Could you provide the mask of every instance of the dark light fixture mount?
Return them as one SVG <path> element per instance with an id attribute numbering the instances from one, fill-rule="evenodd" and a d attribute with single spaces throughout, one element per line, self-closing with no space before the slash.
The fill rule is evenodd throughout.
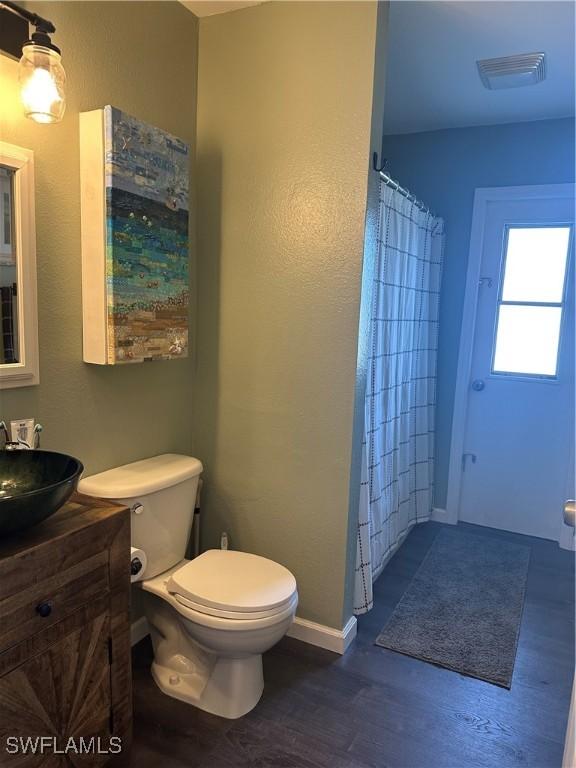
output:
<path id="1" fill-rule="evenodd" d="M 19 60 L 22 54 L 22 48 L 29 37 L 29 25 L 26 20 L 6 9 L 0 3 L 0 51 L 12 59 Z"/>
<path id="2" fill-rule="evenodd" d="M 26 30 L 26 38 L 27 36 L 28 25 L 34 26 L 35 30 L 31 36 L 30 41 L 52 49 L 59 53 L 60 51 L 52 42 L 49 35 L 55 33 L 56 29 L 52 22 L 36 14 L 31 12 L 15 3 L 8 0 L 2 0 L 0 3 L 0 9 L 17 17 L 22 20 L 23 24 L 18 24 L 18 36 L 22 35 L 22 30 Z M 25 44 L 26 40 L 22 40 L 21 47 Z M 11 50 L 7 52 L 12 56 Z"/>
<path id="3" fill-rule="evenodd" d="M 19 77 L 21 88 L 21 98 L 26 116 L 40 123 L 49 123 L 58 122 L 62 119 L 65 108 L 65 96 L 64 89 L 66 77 L 61 61 L 61 50 L 52 43 L 50 35 L 56 31 L 54 23 L 8 0 L 0 0 L 1 21 L 8 20 L 9 15 L 14 17 L 18 23 L 11 22 L 7 24 L 9 32 L 0 38 L 2 51 L 13 57 L 17 57 L 17 49 L 20 44 L 22 54 L 19 64 Z M 28 40 L 28 26 L 35 27 Z"/>

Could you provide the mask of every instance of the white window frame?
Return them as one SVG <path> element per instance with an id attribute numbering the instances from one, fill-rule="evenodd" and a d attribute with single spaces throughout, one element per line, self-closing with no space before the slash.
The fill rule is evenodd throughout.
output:
<path id="1" fill-rule="evenodd" d="M 0 389 L 30 386 L 39 384 L 39 363 L 38 340 L 36 256 L 35 210 L 34 187 L 34 156 L 31 150 L 0 141 L 0 164 L 15 171 L 13 182 L 14 207 L 13 230 L 13 244 L 16 248 L 18 336 L 19 362 L 10 364 L 0 364 Z"/>

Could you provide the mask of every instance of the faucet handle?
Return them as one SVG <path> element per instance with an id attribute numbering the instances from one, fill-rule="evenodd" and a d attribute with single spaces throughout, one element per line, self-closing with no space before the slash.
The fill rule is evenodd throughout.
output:
<path id="1" fill-rule="evenodd" d="M 37 423 L 34 428 L 33 434 L 32 447 L 34 449 L 40 449 L 40 435 L 43 431 L 43 427 Z"/>

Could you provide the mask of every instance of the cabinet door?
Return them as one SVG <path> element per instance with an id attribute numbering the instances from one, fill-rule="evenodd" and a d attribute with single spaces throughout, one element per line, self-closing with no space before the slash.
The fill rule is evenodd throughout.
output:
<path id="1" fill-rule="evenodd" d="M 109 649 L 110 627 L 109 614 L 105 612 L 70 634 L 41 654 L 30 659 L 0 679 L 0 765 L 21 768 L 60 768 L 72 766 L 93 766 L 103 764 L 111 755 L 98 753 L 98 743 L 102 751 L 109 748 L 111 709 L 110 668 Z M 52 737 L 58 750 L 65 750 L 66 754 L 55 754 L 52 744 L 45 745 L 40 755 L 40 743 L 36 737 Z M 81 754 L 67 748 L 72 738 L 79 752 L 82 748 L 81 736 L 87 751 Z M 7 744 L 14 745 L 14 736 L 18 741 L 18 751 L 8 755 Z M 28 753 L 22 751 L 20 739 L 28 740 Z M 92 745 L 88 744 L 91 737 L 95 737 Z M 31 752 L 36 744 L 36 753 Z"/>

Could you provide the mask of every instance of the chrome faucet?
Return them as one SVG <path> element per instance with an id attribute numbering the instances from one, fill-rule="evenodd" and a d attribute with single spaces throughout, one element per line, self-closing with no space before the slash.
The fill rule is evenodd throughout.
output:
<path id="1" fill-rule="evenodd" d="M 40 448 L 40 435 L 43 430 L 42 426 L 40 424 L 36 424 L 34 428 L 31 444 L 19 438 L 15 441 L 10 440 L 7 426 L 5 421 L 0 421 L 0 433 L 2 433 L 4 437 L 4 450 L 18 450 L 22 449 L 33 450 Z"/>

